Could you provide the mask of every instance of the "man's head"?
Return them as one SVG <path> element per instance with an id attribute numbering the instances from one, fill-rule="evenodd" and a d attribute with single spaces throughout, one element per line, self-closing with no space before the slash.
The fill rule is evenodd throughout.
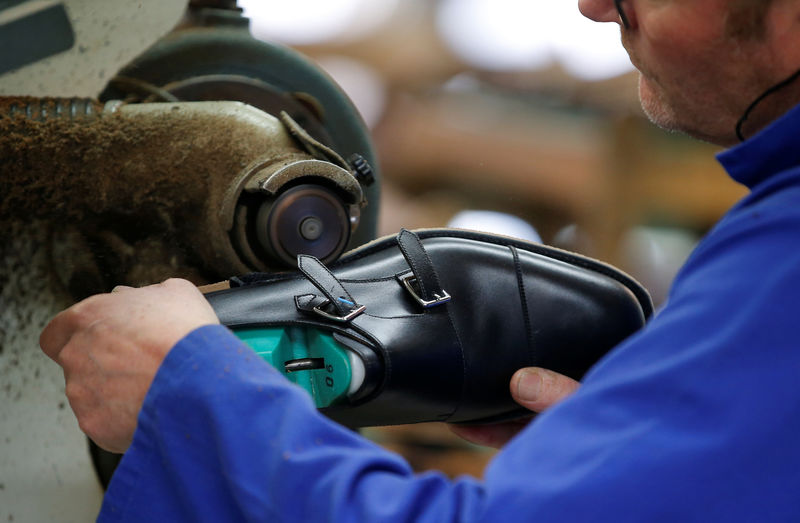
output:
<path id="1" fill-rule="evenodd" d="M 682 131 L 699 138 L 723 145 L 736 144 L 736 124 L 750 104 L 767 89 L 785 79 L 800 67 L 800 0 L 579 0 L 583 14 L 595 21 L 628 23 L 622 30 L 622 41 L 634 64 L 640 71 L 640 95 L 644 110 L 655 123 L 666 128 Z M 784 90 L 764 101 L 750 117 L 745 132 L 751 135 L 800 101 L 800 88 Z"/>

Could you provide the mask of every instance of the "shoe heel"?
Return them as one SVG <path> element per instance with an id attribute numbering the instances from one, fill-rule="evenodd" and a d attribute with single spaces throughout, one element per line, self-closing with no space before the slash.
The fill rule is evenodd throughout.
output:
<path id="1" fill-rule="evenodd" d="M 317 408 L 323 408 L 347 402 L 348 398 L 359 390 L 365 379 L 365 365 L 359 356 L 333 339 L 332 335 L 313 328 L 288 327 L 286 328 L 263 328 L 234 330 L 235 334 L 255 351 L 260 357 L 279 371 L 288 379 L 308 392 L 313 398 Z"/>

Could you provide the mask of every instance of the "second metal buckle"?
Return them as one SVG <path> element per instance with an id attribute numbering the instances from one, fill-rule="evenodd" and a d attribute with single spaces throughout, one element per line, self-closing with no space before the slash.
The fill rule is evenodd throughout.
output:
<path id="1" fill-rule="evenodd" d="M 441 290 L 441 294 L 433 293 L 434 299 L 430 300 L 425 300 L 421 298 L 411 284 L 412 280 L 416 281 L 416 277 L 412 272 L 399 278 L 407 290 L 416 301 L 424 308 L 430 308 L 447 302 L 451 300 L 451 296 L 443 289 Z"/>

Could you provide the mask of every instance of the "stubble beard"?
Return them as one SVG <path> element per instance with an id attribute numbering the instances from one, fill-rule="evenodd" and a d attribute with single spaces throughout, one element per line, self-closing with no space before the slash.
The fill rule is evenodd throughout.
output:
<path id="1" fill-rule="evenodd" d="M 692 103 L 693 100 L 699 100 L 700 96 L 695 93 L 681 93 L 686 99 L 670 100 L 659 87 L 657 81 L 639 72 L 639 95 L 641 107 L 650 122 L 662 129 L 672 132 L 679 132 L 699 140 L 725 146 L 735 144 L 735 137 L 732 123 L 730 133 L 719 127 L 719 121 L 708 117 L 715 112 L 708 107 L 696 106 L 700 103 Z"/>
<path id="2" fill-rule="evenodd" d="M 640 104 L 645 114 L 650 121 L 657 126 L 663 129 L 671 131 L 679 131 L 680 129 L 674 110 L 669 109 L 670 106 L 664 98 L 658 86 L 658 81 L 646 72 L 643 69 L 638 58 L 628 40 L 627 35 L 623 29 L 621 36 L 622 45 L 626 50 L 634 66 L 639 71 L 638 93 Z"/>
<path id="3" fill-rule="evenodd" d="M 686 82 L 679 83 L 674 79 L 666 78 L 667 82 L 662 82 L 662 78 L 651 70 L 644 68 L 631 43 L 623 29 L 622 42 L 639 74 L 639 100 L 644 113 L 653 124 L 667 131 L 679 132 L 700 140 L 727 147 L 734 145 L 739 142 L 735 132 L 738 105 L 732 105 L 730 96 L 723 97 L 721 92 L 712 90 L 710 85 L 694 84 L 688 77 Z M 726 44 L 734 56 L 742 52 L 739 41 L 729 40 Z M 745 111 L 747 95 L 740 102 L 741 112 Z M 724 83 L 728 77 L 723 75 L 718 81 Z M 714 66 L 710 62 L 705 65 L 710 69 Z M 701 69 L 698 73 L 705 74 L 707 69 Z M 754 92 L 751 96 L 755 97 L 758 93 Z"/>
<path id="4" fill-rule="evenodd" d="M 675 117 L 672 111 L 667 110 L 667 106 L 665 102 L 649 80 L 645 77 L 643 73 L 639 72 L 639 78 L 638 93 L 641 106 L 645 114 L 652 123 L 663 129 L 670 130 L 679 130 Z"/>

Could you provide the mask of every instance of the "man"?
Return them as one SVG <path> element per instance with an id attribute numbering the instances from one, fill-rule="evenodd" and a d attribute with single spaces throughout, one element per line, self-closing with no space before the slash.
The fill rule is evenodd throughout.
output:
<path id="1" fill-rule="evenodd" d="M 58 315 L 41 335 L 42 350 L 64 367 L 67 395 L 83 430 L 105 449 L 127 452 L 106 497 L 100 519 L 112 520 L 469 521 L 699 520 L 781 521 L 798 519 L 800 400 L 796 385 L 800 364 L 800 337 L 794 325 L 800 301 L 800 150 L 791 142 L 800 132 L 800 88 L 794 83 L 800 63 L 800 0 L 580 0 L 580 11 L 596 21 L 621 23 L 623 43 L 641 72 L 640 96 L 648 115 L 660 125 L 728 146 L 747 140 L 719 156 L 733 178 L 752 190 L 703 240 L 676 279 L 666 307 L 649 324 L 592 369 L 579 389 L 525 427 L 494 459 L 482 482 L 470 479 L 450 481 L 438 474 L 413 475 L 402 459 L 372 445 L 319 415 L 302 392 L 288 386 L 278 373 L 259 363 L 221 326 L 196 289 L 180 281 L 93 297 Z M 513 376 L 512 391 L 523 404 L 541 411 L 577 387 L 562 376 L 527 368 Z M 520 427 L 506 426 L 472 429 L 464 435 L 490 443 L 502 443 Z"/>

